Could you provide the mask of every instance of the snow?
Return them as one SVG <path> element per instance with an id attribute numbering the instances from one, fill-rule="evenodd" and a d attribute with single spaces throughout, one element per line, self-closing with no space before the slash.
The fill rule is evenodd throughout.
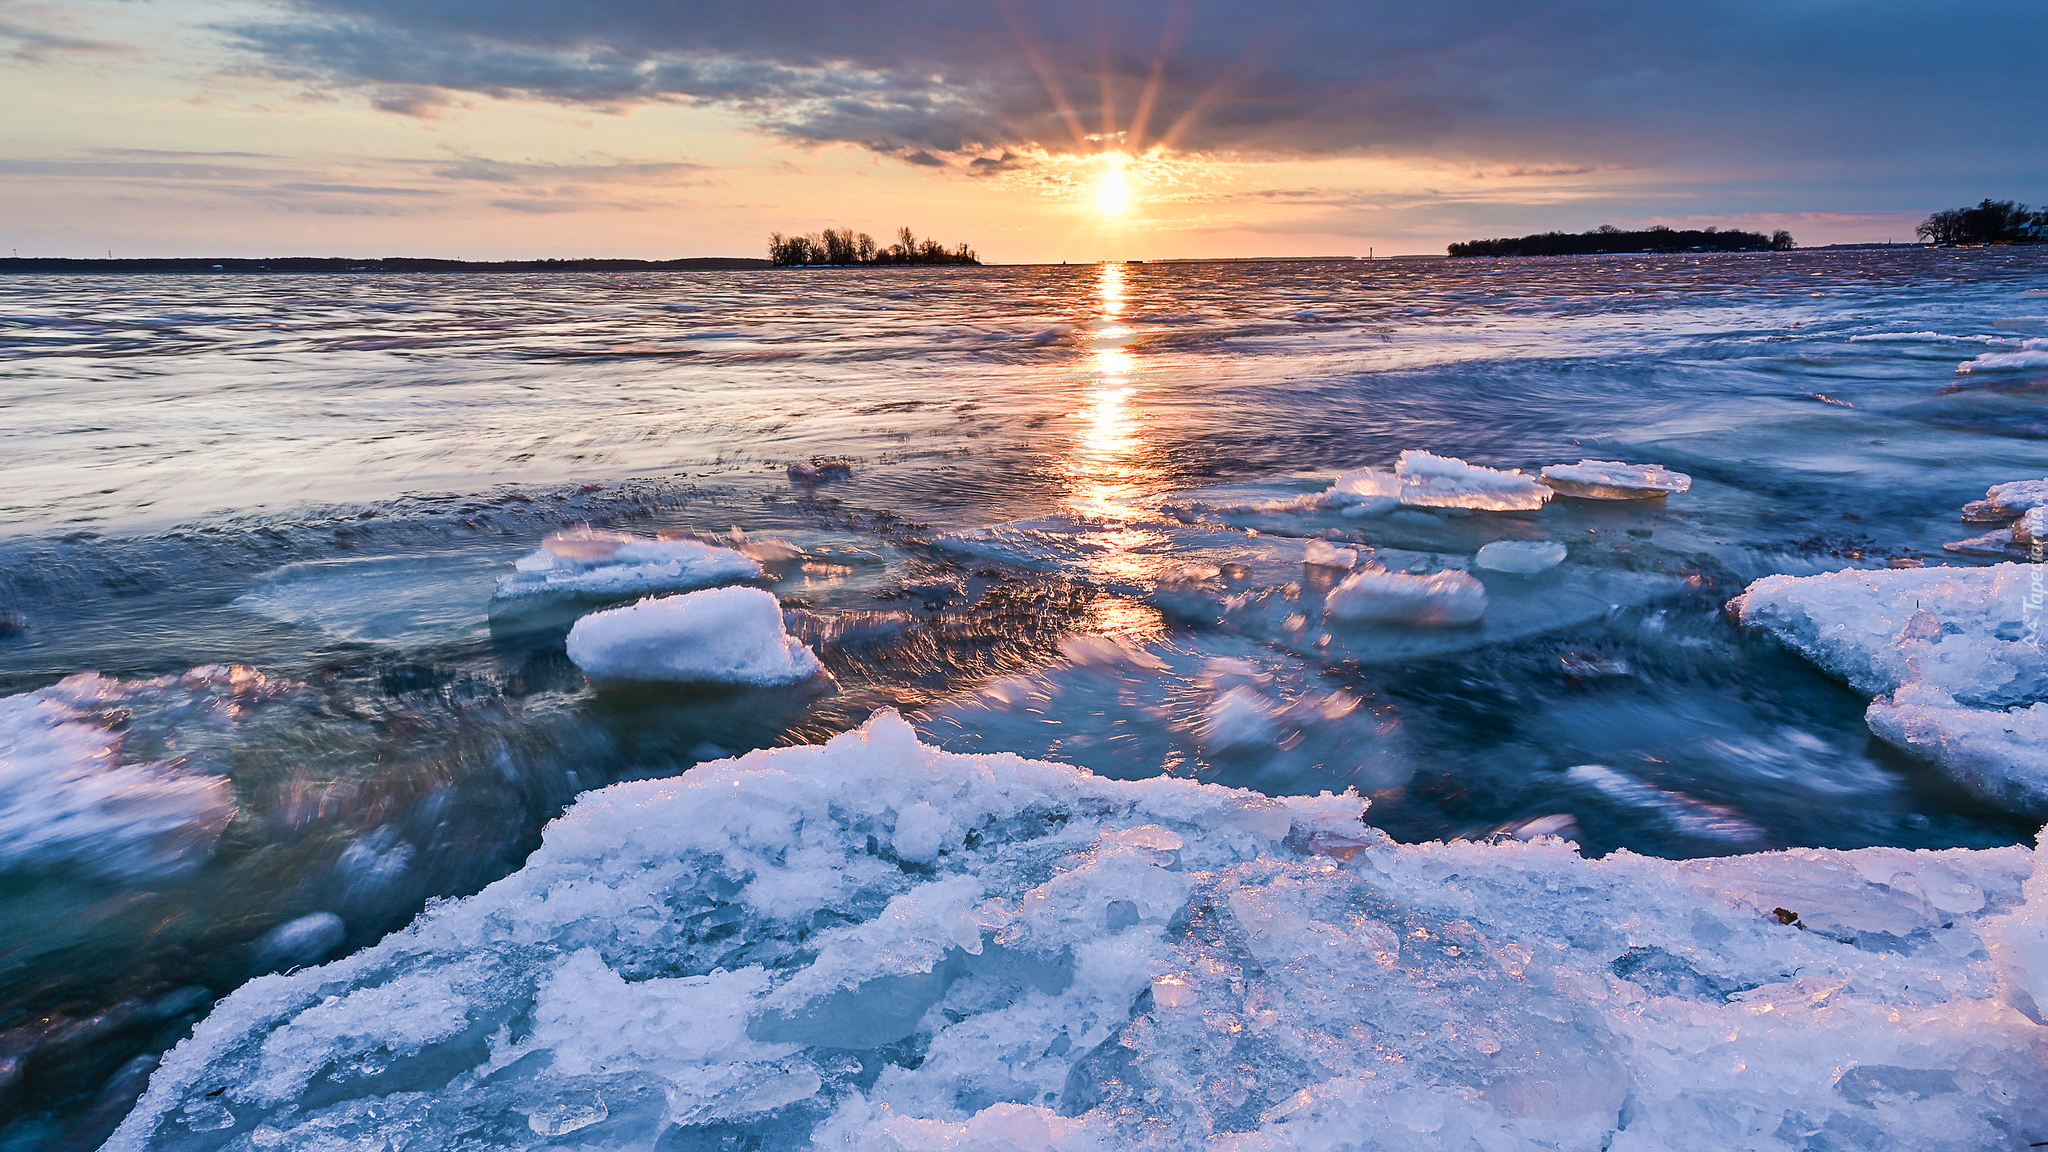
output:
<path id="1" fill-rule="evenodd" d="M 2048 607 L 2039 566 L 2007 563 L 1977 568 L 1939 567 L 1874 571 L 1850 570 L 1808 577 L 1774 576 L 1757 581 L 1729 605 L 1745 624 L 1759 627 L 1874 699 L 1865 719 L 1878 736 L 1933 760 L 1982 797 L 2023 810 L 2048 812 L 2048 746 L 2030 739 L 2048 719 L 2048 660 L 2041 638 Z"/>
<path id="2" fill-rule="evenodd" d="M 1474 559 L 1475 566 L 1483 569 L 1525 575 L 1533 575 L 1554 568 L 1566 558 L 1567 550 L 1563 544 L 1549 541 L 1496 541 L 1481 547 Z"/>
<path id="3" fill-rule="evenodd" d="M 231 683 L 227 670 L 208 667 L 180 677 L 125 682 L 92 674 L 75 675 L 40 690 L 0 698 L 0 869 L 75 872 L 117 878 L 154 876 L 190 867 L 206 859 L 237 808 L 229 780 L 170 761 L 124 757 L 122 728 L 131 709 L 147 700 L 200 711 L 234 700 L 251 682 Z"/>
<path id="4" fill-rule="evenodd" d="M 1497 510 L 1532 510 L 1540 507 L 1551 497 L 1551 490 L 1518 470 L 1506 471 L 1472 465 L 1463 460 L 1410 449 L 1400 454 L 1395 473 L 1402 482 L 1400 502 L 1408 506 Z"/>
<path id="5" fill-rule="evenodd" d="M 692 540 L 661 540 L 585 527 L 563 530 L 548 537 L 537 551 L 519 560 L 515 572 L 500 579 L 496 593 L 502 598 L 552 594 L 623 596 L 659 591 L 678 591 L 758 578 L 763 574 L 759 561 L 741 552 Z"/>
<path id="6" fill-rule="evenodd" d="M 775 686 L 800 682 L 824 673 L 812 650 L 787 634 L 780 605 L 772 594 L 752 587 L 729 587 L 643 600 L 635 604 L 590 614 L 577 621 L 567 637 L 567 653 L 594 683 L 671 682 L 713 685 Z"/>
<path id="7" fill-rule="evenodd" d="M 1839 1148 L 1956 1152 L 2015 1146 L 2048 1129 L 2038 1078 L 2048 1051 L 2048 856 L 2043 849 L 1790 851 L 1678 862 L 1619 853 L 1593 862 L 1557 838 L 1401 845 L 1362 823 L 1356 795 L 1280 799 L 1171 779 L 1118 782 L 1052 763 L 940 752 L 888 712 L 822 746 L 779 749 L 588 794 L 552 826 L 525 868 L 470 898 L 440 903 L 376 946 L 320 968 L 258 978 L 230 996 L 161 1065 L 109 1152 L 367 1147 L 605 1148 L 842 1147 L 873 1149 L 1453 1149 L 1670 1152 Z"/>
<path id="8" fill-rule="evenodd" d="M 1691 485 L 1691 477 L 1657 464 L 1632 464 L 1615 461 L 1584 459 L 1574 465 L 1550 465 L 1541 470 L 1541 481 L 1563 495 L 1586 499 L 1627 500 L 1655 498 L 1688 491 Z"/>
<path id="9" fill-rule="evenodd" d="M 1435 626 L 1464 625 L 1477 622 L 1487 610 L 1487 589 L 1467 572 L 1448 570 L 1424 576 L 1370 569 L 1355 573 L 1331 590 L 1325 600 L 1325 615 L 1346 623 L 1369 622 Z"/>
<path id="10" fill-rule="evenodd" d="M 1964 521 L 2002 523 L 2016 519 L 2029 510 L 2048 506 L 2048 478 L 2043 479 L 2014 481 L 1990 486 L 1984 499 L 1967 504 L 1962 511 Z"/>

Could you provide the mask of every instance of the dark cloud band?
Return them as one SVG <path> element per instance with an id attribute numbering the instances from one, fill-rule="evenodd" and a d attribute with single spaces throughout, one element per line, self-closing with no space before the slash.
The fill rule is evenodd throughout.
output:
<path id="1" fill-rule="evenodd" d="M 237 41 L 280 73 L 385 92 L 386 106 L 406 110 L 448 91 L 618 107 L 661 100 L 733 107 L 768 130 L 800 141 L 851 142 L 922 164 L 1004 163 L 1003 150 L 1090 150 L 1109 140 L 1238 155 L 1309 155 L 1430 152 L 1602 163 L 1693 157 L 1719 162 L 1822 156 L 1889 158 L 1979 154 L 2048 117 L 2035 47 L 2048 35 L 2048 9 L 2036 0 L 1964 0 L 1935 8 L 1902 0 L 1715 0 L 1681 5 L 1602 0 L 1541 4 L 1518 0 L 1367 2 L 1240 0 L 977 2 L 973 0 L 770 0 L 748 4 L 629 0 L 295 0 L 275 21 L 234 30 Z"/>

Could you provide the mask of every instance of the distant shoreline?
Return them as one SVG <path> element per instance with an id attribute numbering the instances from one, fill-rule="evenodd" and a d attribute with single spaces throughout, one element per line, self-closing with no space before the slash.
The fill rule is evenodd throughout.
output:
<path id="1" fill-rule="evenodd" d="M 600 258 L 509 261 L 471 261 L 429 258 L 352 259 L 335 257 L 225 258 L 101 258 L 15 257 L 0 259 L 0 273 L 48 273 L 255 274 L 469 272 L 527 273 L 538 272 L 604 272 L 765 270 L 772 266 L 768 259 L 732 257 L 702 257 L 665 260 L 607 259 Z"/>

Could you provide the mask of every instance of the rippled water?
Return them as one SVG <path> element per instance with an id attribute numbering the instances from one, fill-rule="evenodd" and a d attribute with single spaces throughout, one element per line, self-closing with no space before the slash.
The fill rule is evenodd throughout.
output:
<path id="1" fill-rule="evenodd" d="M 515 867 L 578 790 L 776 743 L 814 740 L 892 704 L 947 747 L 1042 754 L 1127 778 L 1165 771 L 1275 792 L 1371 791 L 1373 822 L 1408 840 L 1568 826 L 1587 850 L 1690 856 L 1794 845 L 1992 845 L 2032 833 L 1869 737 L 1860 696 L 1723 616 L 1724 601 L 1757 576 L 1939 557 L 1962 505 L 1991 483 L 2048 473 L 2048 368 L 2016 350 L 2048 333 L 2048 254 L 2022 249 L 1631 258 L 556 276 L 6 278 L 0 297 L 0 692 L 22 694 L 86 671 L 80 731 L 157 778 L 119 806 L 65 815 L 43 791 L 0 784 L 0 826 L 85 831 L 0 858 L 0 1147 L 88 1146 L 126 1109 L 162 1048 L 247 977 L 373 942 L 436 896 L 470 892 Z M 839 681 L 831 695 L 592 692 L 562 651 L 571 614 L 492 615 L 493 582 L 549 531 L 582 521 L 646 532 L 744 530 L 795 544 L 769 583 Z M 1228 511 L 1286 499 L 1412 447 L 1523 469 L 1589 456 L 1663 463 L 1693 476 L 1693 490 L 1668 501 L 1491 514 Z M 1542 577 L 1488 577 L 1485 626 L 1447 631 L 1304 626 L 1327 583 L 1300 565 L 1308 536 L 1376 547 L 1392 567 L 1455 568 L 1494 539 L 1556 539 L 1572 558 Z M 851 479 L 797 485 L 789 462 L 849 458 Z M 192 780 L 227 780 L 227 796 L 193 808 Z M 175 838 L 144 836 L 165 815 L 192 815 Z"/>

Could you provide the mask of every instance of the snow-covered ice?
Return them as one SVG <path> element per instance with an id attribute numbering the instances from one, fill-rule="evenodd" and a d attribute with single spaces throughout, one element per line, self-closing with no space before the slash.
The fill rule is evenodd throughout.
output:
<path id="1" fill-rule="evenodd" d="M 1530 510 L 1539 508 L 1551 497 L 1551 489 L 1518 470 L 1502 470 L 1473 465 L 1463 460 L 1410 449 L 1400 454 L 1395 473 L 1401 480 L 1400 502 L 1408 506 L 1498 510 Z"/>
<path id="2" fill-rule="evenodd" d="M 1756 581 L 1729 605 L 1744 623 L 1761 628 L 1874 699 L 1865 719 L 1880 737 L 1934 760 L 1967 787 L 1993 801 L 2026 810 L 2048 810 L 2048 742 L 2030 739 L 2048 716 L 2048 673 L 2041 630 L 2048 617 L 2039 566 L 2007 563 L 1977 568 L 1941 567 L 1874 571 L 1851 570 L 1806 577 L 1779 575 Z"/>
<path id="3" fill-rule="evenodd" d="M 670 682 L 715 685 L 773 686 L 801 682 L 824 672 L 812 650 L 786 633 L 782 609 L 773 594 L 753 587 L 729 587 L 643 600 L 635 604 L 593 613 L 577 621 L 567 637 L 567 655 L 595 683 Z"/>
<path id="4" fill-rule="evenodd" d="M 1487 589 L 1467 572 L 1448 570 L 1423 576 L 1372 569 L 1354 573 L 1330 591 L 1325 600 L 1325 614 L 1335 620 L 1350 623 L 1366 622 L 1437 626 L 1465 625 L 1477 622 L 1486 613 Z"/>
<path id="5" fill-rule="evenodd" d="M 1483 569 L 1525 575 L 1531 575 L 1546 571 L 1558 565 L 1566 558 L 1567 550 L 1563 544 L 1552 541 L 1495 541 L 1480 548 L 1473 561 L 1475 566 Z"/>
<path id="6" fill-rule="evenodd" d="M 1188 505 L 1188 512 L 1285 514 L 1333 510 L 1348 518 L 1377 516 L 1400 506 L 1502 511 L 1539 509 L 1552 495 L 1552 489 L 1520 471 L 1489 468 L 1419 450 L 1402 451 L 1392 471 L 1369 468 L 1343 473 L 1326 489 L 1296 496 L 1231 503 L 1196 502 Z"/>
<path id="7" fill-rule="evenodd" d="M 1584 459 L 1573 465 L 1550 465 L 1541 470 L 1540 481 L 1563 495 L 1586 499 L 1629 500 L 1655 498 L 1688 491 L 1691 485 L 1691 477 L 1657 464 L 1632 464 L 1616 461 Z"/>
<path id="8" fill-rule="evenodd" d="M 822 746 L 779 749 L 589 794 L 552 826 L 524 868 L 473 897 L 434 905 L 404 932 L 328 966 L 256 979 L 227 998 L 161 1065 L 109 1152 L 233 1149 L 835 1147 L 878 1149 L 1299 1149 L 1975 1152 L 2047 1139 L 2048 865 L 2043 849 L 1792 851 L 1676 862 L 1620 852 L 1593 862 L 1555 838 L 1400 845 L 1361 822 L 1356 796 L 1281 799 L 1169 779 L 1121 782 L 1018 756 L 943 754 L 889 713 Z"/>
<path id="9" fill-rule="evenodd" d="M 1962 518 L 1969 522 L 2004 523 L 2017 519 L 2029 510 L 2048 506 L 2048 478 L 2014 481 L 1993 485 L 1988 489 L 1984 499 L 1966 504 L 1962 510 Z"/>
<path id="10" fill-rule="evenodd" d="M 551 534 L 538 550 L 518 561 L 515 572 L 500 579 L 497 593 L 502 599 L 546 594 L 622 596 L 661 591 L 678 591 L 759 578 L 762 574 L 761 562 L 739 551 L 688 539 L 662 540 L 581 526 Z"/>
<path id="11" fill-rule="evenodd" d="M 186 676 L 126 682 L 92 674 L 73 675 L 45 689 L 0 698 L 0 869 L 73 869 L 118 877 L 156 875 L 204 861 L 237 808 L 229 780 L 171 760 L 134 759 L 123 755 L 125 714 L 142 698 L 169 698 L 171 703 L 201 710 L 228 702 L 251 685 L 230 683 L 231 671 L 208 667 Z"/>

